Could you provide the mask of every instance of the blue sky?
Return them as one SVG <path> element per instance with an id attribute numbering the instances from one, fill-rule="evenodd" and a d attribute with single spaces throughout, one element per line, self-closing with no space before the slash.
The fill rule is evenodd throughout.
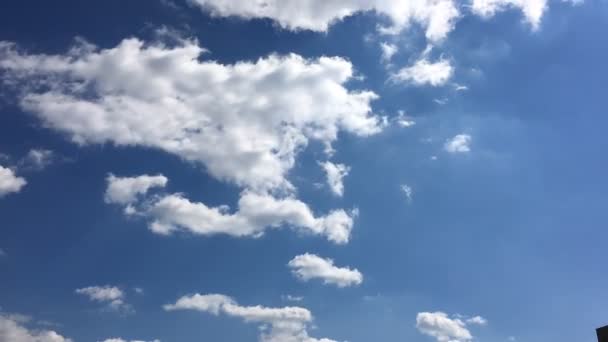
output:
<path id="1" fill-rule="evenodd" d="M 286 342 L 377 341 L 447 342 L 552 341 L 595 341 L 595 328 L 608 323 L 605 227 L 607 196 L 605 118 L 608 49 L 602 41 L 608 19 L 608 3 L 601 0 L 578 2 L 543 0 L 305 1 L 192 0 L 55 2 L 5 0 L 0 6 L 0 336 L 1 342 L 240 341 Z"/>

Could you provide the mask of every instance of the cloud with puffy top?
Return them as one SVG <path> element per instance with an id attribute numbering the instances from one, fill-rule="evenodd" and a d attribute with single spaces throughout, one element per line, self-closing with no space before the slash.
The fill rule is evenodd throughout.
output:
<path id="1" fill-rule="evenodd" d="M 17 193 L 28 183 L 24 178 L 16 176 L 13 170 L 4 167 L 0 165 L 0 198 L 6 195 L 13 193 Z"/>
<path id="2" fill-rule="evenodd" d="M 444 145 L 445 150 L 450 153 L 466 153 L 472 151 L 470 146 L 472 139 L 471 135 L 466 134 L 459 134 L 446 141 Z"/>
<path id="3" fill-rule="evenodd" d="M 482 316 L 477 316 L 464 320 L 458 317 L 450 318 L 445 312 L 421 312 L 417 314 L 416 323 L 416 328 L 423 334 L 433 337 L 439 342 L 469 342 L 473 340 L 473 336 L 467 327 L 468 324 L 484 325 L 488 323 Z"/>
<path id="4" fill-rule="evenodd" d="M 30 329 L 24 325 L 29 319 L 22 320 L 20 315 L 8 315 L 0 312 L 0 341 L 13 342 L 73 342 L 71 339 L 67 338 L 52 330 Z"/>
<path id="5" fill-rule="evenodd" d="M 105 304 L 108 309 L 124 313 L 132 313 L 133 311 L 132 307 L 125 302 L 126 295 L 120 288 L 113 286 L 91 286 L 77 289 L 76 288 L 75 293 L 81 295 L 86 296 L 89 300 L 100 303 Z"/>

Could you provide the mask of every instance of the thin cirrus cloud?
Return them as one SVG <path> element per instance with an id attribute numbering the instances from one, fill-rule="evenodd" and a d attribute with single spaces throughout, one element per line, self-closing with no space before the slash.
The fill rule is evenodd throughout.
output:
<path id="1" fill-rule="evenodd" d="M 417 314 L 416 323 L 416 328 L 423 334 L 433 337 L 439 342 L 469 342 L 473 340 L 473 336 L 467 326 L 470 324 L 481 325 L 487 325 L 487 320 L 480 316 L 477 316 L 464 320 L 458 317 L 450 318 L 445 312 L 421 312 Z"/>
<path id="2" fill-rule="evenodd" d="M 125 302 L 126 295 L 120 288 L 113 286 L 92 286 L 76 289 L 74 293 L 85 296 L 92 301 L 104 304 L 109 310 L 125 313 L 131 313 L 133 310 L 131 306 Z"/>
<path id="3" fill-rule="evenodd" d="M 228 206 L 209 207 L 203 203 L 193 202 L 178 193 L 160 195 L 147 198 L 144 194 L 153 187 L 164 187 L 168 180 L 162 175 L 152 176 L 144 175 L 135 177 L 120 177 L 112 176 L 107 179 L 108 184 L 106 198 L 108 202 L 123 205 L 128 213 L 135 213 L 150 220 L 149 227 L 156 234 L 168 235 L 175 232 L 182 231 L 204 236 L 223 234 L 239 237 L 259 237 L 269 229 L 276 229 L 287 226 L 304 233 L 323 236 L 334 243 L 343 244 L 349 241 L 357 209 L 349 212 L 342 209 L 334 210 L 323 216 L 316 216 L 307 205 L 290 195 L 278 198 L 268 193 L 258 193 L 246 190 L 241 193 L 237 210 L 231 213 Z M 140 194 L 140 201 L 131 202 L 136 198 L 135 193 Z M 107 196 L 108 193 L 117 193 L 121 196 Z M 109 192 L 113 188 L 115 192 Z"/>
<path id="4" fill-rule="evenodd" d="M 29 320 L 25 320 L 20 319 L 14 315 L 8 315 L 0 312 L 0 341 L 13 342 L 74 342 L 69 338 L 65 337 L 53 330 L 37 329 L 30 329 L 24 325 Z"/>
<path id="5" fill-rule="evenodd" d="M 254 306 L 240 306 L 233 298 L 220 294 L 194 294 L 181 297 L 175 303 L 162 306 L 166 311 L 187 310 L 191 310 L 209 313 L 217 316 L 221 314 L 231 317 L 240 318 L 247 322 L 249 322 L 261 324 L 260 331 L 261 329 L 260 342 L 336 342 L 326 338 L 318 339 L 308 336 L 308 330 L 313 320 L 313 316 L 309 310 L 299 307 L 287 307 L 275 308 L 258 305 Z"/>
<path id="6" fill-rule="evenodd" d="M 25 179 L 16 175 L 13 170 L 4 167 L 0 165 L 0 198 L 6 195 L 13 193 L 17 193 L 28 183 Z"/>
<path id="7" fill-rule="evenodd" d="M 363 274 L 356 269 L 335 266 L 333 259 L 323 258 L 313 254 L 306 253 L 295 257 L 288 263 L 288 266 L 296 277 L 304 281 L 308 281 L 314 279 L 318 279 L 322 280 L 324 284 L 334 285 L 340 287 L 346 287 L 360 285 L 363 281 Z"/>

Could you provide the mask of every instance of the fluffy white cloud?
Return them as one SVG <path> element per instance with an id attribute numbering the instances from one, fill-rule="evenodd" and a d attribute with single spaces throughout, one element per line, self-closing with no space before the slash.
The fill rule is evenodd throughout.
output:
<path id="1" fill-rule="evenodd" d="M 194 41 L 182 41 L 181 45 L 170 47 L 160 44 L 148 44 L 134 38 L 124 40 L 114 48 L 100 50 L 89 44 L 81 42 L 64 55 L 26 54 L 17 50 L 13 43 L 0 42 L 0 67 L 5 85 L 18 87 L 21 95 L 20 104 L 25 111 L 35 113 L 46 126 L 65 133 L 77 144 L 95 144 L 112 143 L 116 145 L 153 147 L 202 164 L 213 177 L 252 189 L 289 189 L 292 185 L 284 178 L 294 164 L 297 153 L 312 139 L 329 145 L 337 139 L 339 130 L 366 137 L 382 130 L 384 120 L 372 114 L 370 103 L 378 96 L 370 91 L 351 91 L 344 86 L 353 78 L 354 71 L 350 62 L 340 57 L 322 57 L 310 60 L 294 54 L 283 56 L 272 55 L 255 61 L 226 65 L 213 61 L 202 61 L 198 58 L 205 50 Z"/>
<path id="2" fill-rule="evenodd" d="M 422 312 L 417 314 L 416 323 L 416 328 L 422 333 L 434 337 L 439 342 L 464 342 L 471 341 L 473 337 L 463 321 L 457 318 L 452 319 L 448 317 L 448 315 L 442 312 Z"/>
<path id="3" fill-rule="evenodd" d="M 182 229 L 196 234 L 204 235 L 225 234 L 240 237 L 249 236 L 256 237 L 260 236 L 269 228 L 292 227 L 306 233 L 324 236 L 331 241 L 339 244 L 348 243 L 356 211 L 349 213 L 343 210 L 334 210 L 325 216 L 315 217 L 310 208 L 304 203 L 292 197 L 287 197 L 278 199 L 268 194 L 261 194 L 245 191 L 241 196 L 238 203 L 238 211 L 229 214 L 227 206 L 215 207 L 209 207 L 202 203 L 192 202 L 178 194 L 167 195 L 161 198 L 145 211 L 149 217 L 154 220 L 149 226 L 155 233 L 166 234 Z"/>
<path id="4" fill-rule="evenodd" d="M 468 324 L 470 324 L 483 325 L 481 326 L 487 325 L 487 320 L 484 318 L 480 316 L 475 316 L 473 317 L 467 318 L 465 322 Z"/>
<path id="5" fill-rule="evenodd" d="M 440 86 L 446 84 L 452 76 L 454 71 L 450 61 L 446 59 L 439 59 L 438 61 L 434 62 L 429 61 L 426 57 L 423 57 L 410 66 L 402 68 L 391 76 L 391 80 L 395 82 L 401 82 L 410 83 L 416 85 L 421 85 Z"/>
<path id="6" fill-rule="evenodd" d="M 444 145 L 444 149 L 448 152 L 453 153 L 463 153 L 470 152 L 470 146 L 472 138 L 469 134 L 458 134 L 452 138 L 447 141 Z"/>
<path id="7" fill-rule="evenodd" d="M 151 188 L 158 187 L 165 187 L 168 181 L 166 177 L 162 175 L 151 176 L 149 175 L 142 175 L 135 177 L 117 177 L 111 174 L 106 178 L 107 184 L 105 199 L 106 203 L 127 204 L 132 203 L 137 200 L 137 196 L 147 193 Z"/>
<path id="8" fill-rule="evenodd" d="M 75 290 L 76 293 L 82 295 L 86 296 L 92 301 L 101 303 L 106 304 L 109 309 L 123 312 L 127 313 L 132 311 L 131 306 L 125 302 L 126 295 L 122 290 L 117 287 L 113 286 L 89 286 L 91 287 L 80 288 Z"/>
<path id="9" fill-rule="evenodd" d="M 28 169 L 41 170 L 52 164 L 55 158 L 55 154 L 53 151 L 45 149 L 31 149 L 26 156 L 21 159 L 19 163 L 21 167 Z"/>
<path id="10" fill-rule="evenodd" d="M 13 342 L 72 342 L 72 340 L 62 336 L 56 332 L 51 330 L 43 330 L 29 329 L 24 326 L 24 322 L 20 319 L 16 319 L 10 315 L 2 314 L 0 312 L 0 341 Z"/>
<path id="11" fill-rule="evenodd" d="M 363 280 L 363 275 L 357 269 L 353 269 L 346 267 L 336 267 L 332 259 L 325 259 L 315 255 L 306 253 L 295 257 L 287 264 L 294 275 L 300 279 L 307 281 L 313 279 L 319 279 L 323 280 L 324 284 L 331 284 L 340 287 L 347 287 L 361 284 Z"/>
<path id="12" fill-rule="evenodd" d="M 498 12 L 503 11 L 509 8 L 517 8 L 522 11 L 527 22 L 531 25 L 533 29 L 537 29 L 540 25 L 541 20 L 544 13 L 548 6 L 547 7 L 548 0 L 472 0 L 471 7 L 473 13 L 485 18 L 489 18 L 493 16 Z"/>
<path id="13" fill-rule="evenodd" d="M 299 307 L 293 307 L 271 308 L 258 305 L 256 306 L 240 306 L 233 298 L 219 294 L 205 294 L 207 295 L 193 294 L 195 295 L 185 296 L 180 298 L 173 304 L 168 304 L 163 307 L 166 311 L 183 310 L 193 310 L 210 313 L 214 315 L 223 314 L 229 316 L 243 319 L 244 321 L 262 324 L 260 340 L 263 342 L 336 342 L 329 339 L 316 339 L 309 336 L 307 330 L 313 319 L 313 317 L 309 310 Z"/>
<path id="14" fill-rule="evenodd" d="M 345 165 L 341 164 L 336 164 L 329 161 L 319 163 L 325 172 L 326 173 L 327 183 L 329 187 L 334 194 L 338 196 L 343 196 L 344 190 L 343 179 L 350 172 L 350 168 Z"/>
<path id="15" fill-rule="evenodd" d="M 181 194 L 164 194 L 147 198 L 142 196 L 138 202 L 134 194 L 145 194 L 152 183 L 162 187 L 168 181 L 163 175 L 153 176 L 144 176 L 125 178 L 110 176 L 106 196 L 111 198 L 108 202 L 124 204 L 127 213 L 136 213 L 150 220 L 149 228 L 156 233 L 165 235 L 180 231 L 184 231 L 199 235 L 225 234 L 237 237 L 259 237 L 269 229 L 276 229 L 287 226 L 302 232 L 322 236 L 335 243 L 341 244 L 348 243 L 355 218 L 358 213 L 356 209 L 350 212 L 340 209 L 334 210 L 323 216 L 316 216 L 306 204 L 289 194 L 279 198 L 267 192 L 259 193 L 247 190 L 243 191 L 238 202 L 238 210 L 231 213 L 229 206 L 210 207 L 203 203 L 190 201 Z M 114 191 L 110 191 L 111 186 L 121 184 Z"/>
<path id="16" fill-rule="evenodd" d="M 391 26 L 380 29 L 385 33 L 398 33 L 414 23 L 424 26 L 426 38 L 433 41 L 439 41 L 445 38 L 454 27 L 456 20 L 459 16 L 459 11 L 454 1 L 450 0 L 424 0 L 414 1 L 392 0 L 272 0 L 191 0 L 215 16 L 235 16 L 247 19 L 258 18 L 274 19 L 281 27 L 292 30 L 303 29 L 317 31 L 326 31 L 330 25 L 352 15 L 362 12 L 372 11 L 390 20 Z"/>
<path id="17" fill-rule="evenodd" d="M 0 197 L 1 197 L 10 193 L 16 193 L 20 191 L 27 183 L 25 179 L 21 177 L 16 176 L 14 172 L 10 169 L 4 167 L 0 165 Z"/>

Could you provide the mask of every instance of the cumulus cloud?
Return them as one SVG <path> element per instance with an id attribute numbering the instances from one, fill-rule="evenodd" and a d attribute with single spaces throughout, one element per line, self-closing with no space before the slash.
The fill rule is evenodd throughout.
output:
<path id="1" fill-rule="evenodd" d="M 0 313 L 0 341 L 15 342 L 72 342 L 72 340 L 62 336 L 56 332 L 51 330 L 45 330 L 29 329 L 24 325 L 29 319 L 24 320 L 17 316 L 4 314 Z"/>
<path id="2" fill-rule="evenodd" d="M 150 220 L 149 228 L 156 233 L 165 235 L 180 231 L 184 231 L 199 235 L 208 235 L 225 234 L 237 237 L 259 237 L 269 229 L 276 229 L 287 226 L 304 233 L 323 236 L 334 243 L 343 244 L 349 241 L 350 236 L 357 210 L 349 212 L 342 209 L 334 210 L 323 216 L 315 216 L 310 207 L 290 194 L 279 198 L 267 192 L 259 193 L 247 190 L 241 193 L 238 203 L 238 210 L 231 212 L 229 206 L 210 207 L 203 203 L 191 201 L 178 193 L 136 198 L 135 194 L 143 195 L 150 189 L 150 185 L 163 186 L 168 180 L 162 175 L 152 177 L 142 176 L 125 178 L 110 176 L 106 196 L 110 198 L 109 202 L 123 204 L 127 213 L 135 212 Z M 111 186 L 119 184 L 114 190 L 110 192 Z"/>
<path id="3" fill-rule="evenodd" d="M 288 266 L 294 275 L 300 279 L 306 281 L 313 279 L 318 279 L 322 280 L 324 284 L 328 284 L 335 285 L 339 287 L 347 287 L 361 284 L 363 280 L 363 274 L 356 269 L 352 269 L 347 267 L 336 267 L 332 259 L 325 259 L 313 254 L 305 254 L 294 257 L 288 264 Z"/>
<path id="4" fill-rule="evenodd" d="M 137 196 L 145 194 L 152 188 L 157 187 L 165 187 L 168 181 L 166 177 L 162 175 L 157 175 L 153 176 L 147 175 L 142 175 L 134 177 L 117 177 L 110 173 L 106 179 L 107 183 L 107 186 L 104 199 L 105 199 L 106 203 L 127 204 L 135 202 L 137 200 Z"/>
<path id="5" fill-rule="evenodd" d="M 306 1 L 296 0 L 268 0 L 262 1 L 240 0 L 192 0 L 192 2 L 198 4 L 212 15 L 221 17 L 234 16 L 246 19 L 264 18 L 273 20 L 285 29 L 294 30 L 300 29 L 326 32 L 330 25 L 360 12 L 374 12 L 389 20 L 390 26 L 381 28 L 381 32 L 395 34 L 407 28 L 414 23 L 424 27 L 426 38 L 432 41 L 442 41 L 453 29 L 456 21 L 460 14 L 456 4 L 451 0 L 427 0 L 413 1 L 391 0 L 339 0 L 335 1 L 313 0 Z"/>
<path id="6" fill-rule="evenodd" d="M 449 81 L 453 74 L 454 70 L 449 60 L 445 59 L 440 59 L 434 62 L 429 61 L 427 57 L 423 57 L 412 65 L 399 70 L 391 76 L 391 81 L 399 83 L 410 83 L 416 85 L 420 85 L 440 86 L 445 84 Z"/>
<path id="7" fill-rule="evenodd" d="M 413 191 L 412 187 L 406 184 L 402 184 L 400 187 L 401 190 L 405 195 L 408 202 L 411 203 L 413 199 Z"/>
<path id="8" fill-rule="evenodd" d="M 27 183 L 25 179 L 21 177 L 16 176 L 13 170 L 4 167 L 0 165 L 0 197 L 4 196 L 11 193 L 16 193 L 20 191 Z"/>
<path id="9" fill-rule="evenodd" d="M 458 134 L 452 138 L 447 141 L 444 145 L 444 149 L 450 153 L 463 153 L 470 152 L 470 146 L 472 138 L 469 134 Z"/>
<path id="10" fill-rule="evenodd" d="M 359 136 L 367 136 L 381 132 L 383 120 L 372 113 L 370 104 L 378 96 L 370 91 L 351 91 L 344 86 L 353 78 L 354 71 L 350 62 L 340 57 L 322 57 L 310 60 L 294 54 L 284 56 L 272 55 L 255 61 L 226 64 L 198 59 L 205 50 L 195 41 L 184 40 L 172 47 L 131 38 L 124 40 L 113 48 L 101 49 L 81 41 L 64 55 L 29 54 L 19 51 L 13 43 L 0 42 L 0 67 L 5 85 L 19 88 L 21 108 L 38 116 L 45 126 L 63 132 L 78 144 L 95 144 L 112 143 L 116 145 L 152 147 L 203 164 L 212 176 L 251 189 L 288 189 L 292 187 L 285 176 L 293 166 L 297 153 L 312 139 L 329 145 L 336 140 L 340 130 Z"/>
<path id="11" fill-rule="evenodd" d="M 337 164 L 327 161 L 320 164 L 323 169 L 326 173 L 327 183 L 330 189 L 335 195 L 339 196 L 343 196 L 344 190 L 343 179 L 350 172 L 350 168 L 345 165 L 341 164 Z"/>
<path id="12" fill-rule="evenodd" d="M 422 312 L 417 314 L 416 325 L 417 329 L 423 334 L 434 337 L 439 342 L 468 342 L 474 340 L 471 332 L 467 329 L 467 325 L 471 324 L 480 325 L 487 325 L 487 320 L 480 316 L 476 316 L 466 319 L 462 318 L 462 316 L 458 316 L 451 318 L 444 312 Z"/>
<path id="13" fill-rule="evenodd" d="M 261 332 L 260 341 L 265 342 L 335 342 L 334 340 L 326 339 L 318 339 L 310 337 L 307 331 L 313 321 L 313 317 L 309 310 L 299 307 L 291 307 L 273 308 L 261 306 L 241 306 L 233 298 L 220 294 L 195 294 L 179 298 L 174 304 L 164 305 L 163 308 L 168 311 L 183 310 L 192 310 L 209 313 L 215 315 L 223 314 L 232 317 L 243 319 L 245 322 L 249 322 L 261 324 Z"/>
<path id="14" fill-rule="evenodd" d="M 76 293 L 88 297 L 92 301 L 104 304 L 106 304 L 109 309 L 126 313 L 132 312 L 131 306 L 125 302 L 125 293 L 117 287 L 113 286 L 89 286 L 91 287 L 80 288 L 75 290 Z"/>

